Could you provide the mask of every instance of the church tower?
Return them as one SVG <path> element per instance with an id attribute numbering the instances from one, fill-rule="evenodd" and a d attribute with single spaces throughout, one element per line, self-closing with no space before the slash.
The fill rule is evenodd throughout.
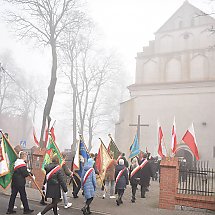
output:
<path id="1" fill-rule="evenodd" d="M 174 116 L 176 120 L 176 130 L 178 145 L 178 154 L 181 156 L 190 156 L 190 159 L 194 159 L 193 155 L 181 140 L 184 134 L 193 121 L 194 125 L 199 152 L 201 160 L 209 160 L 210 164 L 215 164 L 215 82 L 215 36 L 210 30 L 215 27 L 215 20 L 191 4 L 186 0 L 183 5 L 161 26 L 155 34 L 155 40 L 149 42 L 149 46 L 143 48 L 143 52 L 137 53 L 136 60 L 136 70 L 135 83 L 128 87 L 131 98 L 120 105 L 120 116 L 119 121 L 116 125 L 116 142 L 121 150 L 125 152 L 128 157 L 129 153 L 129 148 L 133 141 L 136 131 L 136 127 L 130 127 L 129 124 L 136 123 L 138 114 L 141 116 L 141 123 L 146 123 L 150 126 L 140 128 L 140 150 L 146 151 L 146 146 L 153 156 L 157 156 L 157 121 L 158 119 L 163 130 L 167 151 L 170 151 L 171 141 L 171 132 Z"/>

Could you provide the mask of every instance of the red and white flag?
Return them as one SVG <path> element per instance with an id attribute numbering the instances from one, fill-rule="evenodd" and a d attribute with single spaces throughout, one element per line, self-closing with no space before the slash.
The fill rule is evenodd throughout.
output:
<path id="1" fill-rule="evenodd" d="M 160 124 L 158 121 L 158 153 L 162 158 L 165 157 L 163 153 L 162 145 L 163 141 L 163 132 Z"/>
<path id="2" fill-rule="evenodd" d="M 38 139 L 37 140 L 35 129 L 33 125 L 33 135 L 34 141 L 37 146 L 40 146 Z"/>
<path id="3" fill-rule="evenodd" d="M 177 142 L 176 133 L 176 129 L 175 116 L 174 118 L 172 130 L 172 136 L 171 149 L 174 154 L 176 153 Z"/>
<path id="4" fill-rule="evenodd" d="M 197 160 L 199 160 L 199 155 L 198 151 L 196 138 L 195 135 L 193 123 L 191 125 L 186 132 L 182 139 L 188 146 L 193 153 Z"/>

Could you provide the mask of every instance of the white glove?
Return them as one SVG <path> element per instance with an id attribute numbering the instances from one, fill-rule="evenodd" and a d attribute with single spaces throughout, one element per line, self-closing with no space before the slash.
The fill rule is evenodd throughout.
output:
<path id="1" fill-rule="evenodd" d="M 27 168 L 27 171 L 30 173 L 31 172 L 30 169 Z"/>
<path id="2" fill-rule="evenodd" d="M 67 192 L 63 192 L 66 194 L 67 196 Z"/>
<path id="3" fill-rule="evenodd" d="M 34 175 L 32 176 L 33 180 L 35 180 L 35 176 Z"/>

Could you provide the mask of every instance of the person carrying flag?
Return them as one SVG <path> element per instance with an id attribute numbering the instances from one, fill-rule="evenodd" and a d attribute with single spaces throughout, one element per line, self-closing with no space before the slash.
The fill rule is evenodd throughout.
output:
<path id="1" fill-rule="evenodd" d="M 89 214 L 91 214 L 90 208 L 90 204 L 92 203 L 95 193 L 96 187 L 96 176 L 95 171 L 93 167 L 95 162 L 92 158 L 89 158 L 85 164 L 84 167 L 82 174 L 81 181 L 82 188 L 84 193 L 84 196 L 86 201 L 85 206 L 81 209 L 84 215 Z"/>
<path id="2" fill-rule="evenodd" d="M 118 197 L 116 201 L 116 202 L 118 206 L 123 203 L 122 199 L 126 185 L 130 184 L 129 183 L 128 178 L 128 173 L 127 169 L 124 164 L 124 160 L 120 158 L 119 163 L 116 167 L 115 172 L 116 189 L 117 195 L 118 193 Z"/>
<path id="3" fill-rule="evenodd" d="M 46 175 L 46 185 L 44 186 L 47 186 L 46 193 L 46 197 L 48 198 L 52 198 L 52 202 L 45 207 L 43 211 L 38 213 L 37 215 L 43 215 L 47 212 L 53 208 L 54 215 L 58 215 L 57 210 L 57 205 L 60 201 L 61 195 L 61 188 L 62 188 L 64 193 L 67 193 L 68 190 L 65 182 L 63 174 L 62 169 L 59 163 L 59 159 L 57 155 L 54 155 L 51 163 L 46 165 L 45 167 Z"/>
<path id="4" fill-rule="evenodd" d="M 30 170 L 27 169 L 26 163 L 27 159 L 27 155 L 25 152 L 21 151 L 19 153 L 19 158 L 15 161 L 14 166 L 14 172 L 12 176 L 11 193 L 11 194 L 8 207 L 6 214 L 13 214 L 17 212 L 13 210 L 14 208 L 15 200 L 18 192 L 20 193 L 21 201 L 24 207 L 24 211 L 23 214 L 29 214 L 33 212 L 35 210 L 30 209 L 28 203 L 27 196 L 25 188 L 26 180 L 25 178 L 31 175 L 35 178 L 30 171 Z"/>

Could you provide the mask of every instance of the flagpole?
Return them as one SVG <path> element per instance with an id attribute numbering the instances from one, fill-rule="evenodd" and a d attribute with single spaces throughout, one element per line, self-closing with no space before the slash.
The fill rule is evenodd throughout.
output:
<path id="1" fill-rule="evenodd" d="M 167 155 L 167 157 L 170 157 L 170 153 L 169 155 L 167 148 L 164 137 L 163 135 L 163 141 L 164 145 Z"/>
<path id="2" fill-rule="evenodd" d="M 35 185 L 38 190 L 44 199 L 45 199 L 45 195 L 44 194 L 37 183 L 36 182 L 33 177 L 34 176 L 29 175 L 30 179 L 31 178 Z"/>

